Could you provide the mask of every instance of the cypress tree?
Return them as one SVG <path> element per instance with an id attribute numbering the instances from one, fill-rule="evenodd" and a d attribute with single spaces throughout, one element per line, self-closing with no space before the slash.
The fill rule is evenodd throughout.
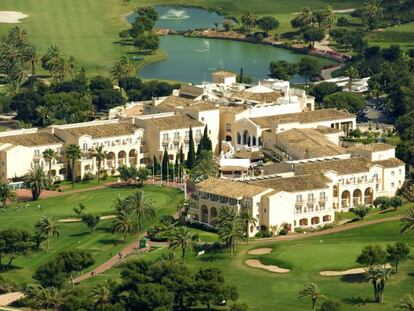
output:
<path id="1" fill-rule="evenodd" d="M 159 165 L 156 157 L 154 155 L 153 157 L 153 161 L 152 166 L 153 164 L 154 174 L 157 175 L 158 175 L 159 171 Z"/>
<path id="2" fill-rule="evenodd" d="M 178 176 L 180 164 L 179 163 L 179 156 L 177 153 L 175 161 L 174 170 L 175 177 L 177 177 Z"/>
<path id="3" fill-rule="evenodd" d="M 166 148 L 165 147 L 162 162 L 162 178 L 163 180 L 167 180 L 167 175 L 169 175 L 169 171 L 168 173 L 169 167 L 169 156 Z"/>
<path id="4" fill-rule="evenodd" d="M 193 136 L 192 128 L 190 126 L 189 135 L 189 149 L 188 151 L 186 164 L 188 169 L 192 169 L 194 167 L 195 161 L 195 150 Z"/>
<path id="5" fill-rule="evenodd" d="M 185 163 L 185 156 L 184 154 L 182 145 L 180 146 L 179 155 L 179 161 L 181 166 L 183 166 Z"/>
<path id="6" fill-rule="evenodd" d="M 204 129 L 203 138 L 202 137 L 203 143 L 203 149 L 207 151 L 212 151 L 212 144 L 211 140 L 208 135 L 208 126 L 206 125 Z"/>

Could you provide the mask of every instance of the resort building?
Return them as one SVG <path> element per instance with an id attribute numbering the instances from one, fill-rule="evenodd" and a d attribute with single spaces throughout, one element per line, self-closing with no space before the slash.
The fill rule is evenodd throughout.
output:
<path id="1" fill-rule="evenodd" d="M 270 132 L 270 136 L 292 129 L 316 129 L 322 127 L 336 129 L 346 133 L 356 127 L 356 117 L 348 112 L 332 109 L 322 109 L 313 111 L 274 115 L 262 116 L 248 116 L 235 121 L 232 127 L 232 132 L 234 136 L 230 138 L 235 142 L 236 148 L 250 148 L 261 147 L 263 144 L 263 132 Z"/>
<path id="2" fill-rule="evenodd" d="M 27 129 L 5 132 L 0 133 L 0 178 L 2 182 L 7 182 L 12 179 L 21 177 L 25 175 L 31 170 L 39 166 L 43 167 L 47 173 L 51 164 L 43 158 L 43 152 L 48 149 L 52 149 L 56 154 L 56 159 L 52 160 L 51 170 L 50 175 L 63 178 L 66 174 L 65 167 L 62 156 L 63 141 L 51 133 L 50 130 L 40 130 L 35 128 L 31 129 Z"/>
<path id="3" fill-rule="evenodd" d="M 143 139 L 143 129 L 139 128 L 131 121 L 110 120 L 108 121 L 97 121 L 74 124 L 51 126 L 51 133 L 64 142 L 65 147 L 71 144 L 75 144 L 80 147 L 82 154 L 81 159 L 76 161 L 75 174 L 82 178 L 87 174 L 96 174 L 98 169 L 96 158 L 93 151 L 99 146 L 103 146 L 103 150 L 107 153 L 107 157 L 101 164 L 101 169 L 113 172 L 119 167 L 124 165 L 129 166 L 138 166 L 143 164 L 143 159 L 146 155 L 145 150 L 145 143 Z"/>
<path id="4" fill-rule="evenodd" d="M 168 152 L 170 161 L 173 162 L 179 153 L 181 146 L 185 157 L 187 157 L 188 149 L 189 149 L 190 127 L 192 128 L 194 142 L 196 146 L 202 137 L 205 126 L 205 124 L 189 116 L 190 115 L 171 112 L 166 112 L 138 117 L 133 119 L 135 125 L 143 129 L 144 141 L 148 143 L 145 144 L 146 154 L 143 164 L 151 164 L 154 156 L 161 162 L 165 149 Z"/>
<path id="5" fill-rule="evenodd" d="M 346 149 L 339 146 L 340 142 L 340 136 L 345 136 L 342 131 L 330 128 L 322 127 L 318 127 L 315 129 L 292 129 L 279 133 L 274 133 L 269 131 L 263 133 L 263 152 L 280 162 L 290 162 L 308 160 L 323 160 L 337 158 L 350 158 L 351 155 Z"/>
<path id="6" fill-rule="evenodd" d="M 332 222 L 334 218 L 334 211 L 332 207 L 331 186 L 328 179 L 320 175 L 306 175 L 286 178 L 277 178 L 246 183 L 216 178 L 210 178 L 197 184 L 196 191 L 197 207 L 190 210 L 190 216 L 192 220 L 214 225 L 219 209 L 228 206 L 237 213 L 241 213 L 243 209 L 248 209 L 251 216 L 257 219 L 257 225 L 249 227 L 249 235 L 254 236 L 259 230 L 271 230 L 276 232 L 285 227 L 290 231 L 297 227 L 314 227 Z"/>

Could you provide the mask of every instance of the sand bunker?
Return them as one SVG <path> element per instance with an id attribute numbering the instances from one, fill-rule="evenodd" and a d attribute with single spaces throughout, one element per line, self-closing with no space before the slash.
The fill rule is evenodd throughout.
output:
<path id="1" fill-rule="evenodd" d="M 14 293 L 9 293 L 1 295 L 0 296 L 0 306 L 6 306 L 18 300 L 23 297 L 24 297 L 24 293 L 20 292 L 12 292 Z"/>
<path id="2" fill-rule="evenodd" d="M 350 9 L 345 9 L 333 10 L 333 13 L 340 14 L 345 14 L 354 12 L 357 9 L 353 8 L 348 8 Z M 297 15 L 301 14 L 301 12 L 295 12 L 291 14 Z"/>
<path id="3" fill-rule="evenodd" d="M 260 262 L 260 260 L 247 260 L 246 259 L 245 264 L 250 267 L 262 269 L 270 272 L 277 273 L 287 273 L 291 270 L 287 269 L 281 268 L 275 265 L 265 265 Z"/>
<path id="4" fill-rule="evenodd" d="M 29 16 L 25 14 L 20 12 L 10 11 L 0 11 L 0 23 L 20 23 L 20 20 L 28 17 Z"/>
<path id="5" fill-rule="evenodd" d="M 363 267 L 361 268 L 357 268 L 341 271 L 322 271 L 321 270 L 320 275 L 325 276 L 340 276 L 357 274 L 361 274 L 365 273 L 367 268 Z M 384 266 L 387 268 L 391 268 L 391 266 L 392 265 L 388 264 Z"/>
<path id="6" fill-rule="evenodd" d="M 250 250 L 248 253 L 248 254 L 253 255 L 259 255 L 268 254 L 272 252 L 274 250 L 270 248 L 260 248 L 258 249 Z"/>
<path id="7" fill-rule="evenodd" d="M 66 218 L 62 219 L 59 219 L 58 222 L 63 223 L 73 223 L 80 222 L 83 220 L 80 218 Z M 108 215 L 106 216 L 101 216 L 100 219 L 101 220 L 113 219 L 116 218 L 116 215 Z"/>

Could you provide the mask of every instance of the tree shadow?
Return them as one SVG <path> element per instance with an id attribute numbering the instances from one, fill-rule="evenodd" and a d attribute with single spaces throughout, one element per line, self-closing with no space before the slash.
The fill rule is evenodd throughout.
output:
<path id="1" fill-rule="evenodd" d="M 100 228 L 96 228 L 95 231 L 98 231 L 104 233 L 112 233 L 112 229 L 109 227 L 98 227 Z"/>
<path id="2" fill-rule="evenodd" d="M 209 252 L 211 253 L 207 253 L 199 257 L 198 258 L 199 261 L 204 262 L 212 262 L 217 260 L 221 260 L 224 259 L 224 254 L 220 252 Z M 228 256 L 229 258 L 229 254 L 225 254 Z"/>
<path id="3" fill-rule="evenodd" d="M 19 270 L 23 269 L 23 267 L 17 266 L 13 264 L 12 264 L 8 266 L 6 266 L 6 265 L 2 267 L 0 267 L 0 276 L 1 274 L 2 273 L 7 272 L 15 270 Z"/>
<path id="4" fill-rule="evenodd" d="M 69 236 L 72 237 L 82 237 L 87 235 L 91 235 L 92 234 L 88 231 L 84 232 L 82 232 L 70 234 Z"/>
<path id="5" fill-rule="evenodd" d="M 98 243 L 100 243 L 104 245 L 112 245 L 116 246 L 117 245 L 122 244 L 122 241 L 118 240 L 120 239 L 113 238 L 110 238 L 106 239 L 102 239 L 98 240 Z"/>
<path id="6" fill-rule="evenodd" d="M 410 272 L 409 271 L 408 276 L 413 277 L 414 277 L 414 272 Z"/>
<path id="7" fill-rule="evenodd" d="M 351 283 L 362 283 L 366 282 L 366 278 L 364 274 L 362 273 L 358 274 L 349 274 L 341 276 L 340 280 L 344 282 Z"/>
<path id="8" fill-rule="evenodd" d="M 353 297 L 347 297 L 342 299 L 343 302 L 347 304 L 354 305 L 364 305 L 368 303 L 373 303 L 373 301 L 371 298 L 361 297 L 357 297 L 351 296 Z"/>

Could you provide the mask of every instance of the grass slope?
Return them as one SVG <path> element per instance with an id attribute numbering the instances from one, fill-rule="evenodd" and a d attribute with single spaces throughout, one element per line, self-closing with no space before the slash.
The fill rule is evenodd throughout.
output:
<path id="1" fill-rule="evenodd" d="M 50 250 L 48 254 L 44 250 L 24 257 L 20 257 L 13 263 L 17 268 L 1 275 L 11 280 L 21 282 L 30 282 L 33 273 L 37 267 L 47 262 L 58 253 L 65 250 L 76 248 L 88 249 L 92 251 L 96 260 L 96 266 L 102 263 L 126 246 L 118 242 L 122 239 L 120 235 L 112 235 L 111 230 L 111 220 L 102 220 L 97 228 L 94 236 L 90 235 L 84 223 L 75 223 L 59 224 L 60 236 L 51 239 Z M 87 208 L 87 212 L 97 215 L 113 214 L 112 202 L 117 196 L 124 197 L 137 189 L 135 188 L 126 188 L 118 189 L 108 188 L 99 190 L 94 190 L 86 192 L 69 194 L 39 201 L 42 207 L 41 212 L 36 211 L 37 202 L 32 203 L 29 209 L 22 208 L 18 213 L 13 207 L 9 207 L 4 215 L 0 215 L 0 229 L 12 227 L 34 231 L 34 225 L 43 215 L 57 219 L 75 216 L 72 209 L 82 202 Z M 146 186 L 141 189 L 153 200 L 157 213 L 157 219 L 145 224 L 144 229 L 158 220 L 160 216 L 174 213 L 177 205 L 182 197 L 180 190 L 162 187 Z M 137 235 L 130 238 L 130 242 L 137 238 Z"/>
<path id="2" fill-rule="evenodd" d="M 310 310 L 311 304 L 310 299 L 298 300 L 298 293 L 306 283 L 313 281 L 319 284 L 324 295 L 333 300 L 340 300 L 344 305 L 344 310 L 356 311 L 369 310 L 392 310 L 397 302 L 404 294 L 409 293 L 413 294 L 414 282 L 414 238 L 411 234 L 400 235 L 400 222 L 388 222 L 323 236 L 294 241 L 284 241 L 256 244 L 252 241 L 250 245 L 243 244 L 239 245 L 236 257 L 230 260 L 228 252 L 209 253 L 197 258 L 194 253 L 188 253 L 186 263 L 195 270 L 201 267 L 220 267 L 224 272 L 228 282 L 237 286 L 240 294 L 240 301 L 248 303 L 249 309 L 254 311 L 275 310 L 275 306 L 283 306 L 283 310 L 287 311 Z M 364 277 L 325 277 L 318 275 L 321 270 L 343 270 L 360 266 L 354 260 L 364 246 L 371 244 L 378 244 L 384 246 L 395 243 L 397 241 L 405 241 L 409 243 L 412 252 L 408 260 L 400 264 L 398 274 L 386 284 L 383 304 L 371 303 L 373 294 L 370 282 L 364 282 Z M 248 267 L 243 263 L 247 259 L 259 259 L 265 264 L 275 264 L 292 270 L 286 274 L 277 274 Z M 275 249 L 271 254 L 257 256 L 247 254 L 249 249 L 268 247 Z M 92 278 L 81 286 L 93 287 L 103 278 Z M 145 255 L 147 260 L 157 259 L 160 254 L 160 250 L 151 255 Z M 120 267 L 107 272 L 112 276 L 120 274 Z"/>

